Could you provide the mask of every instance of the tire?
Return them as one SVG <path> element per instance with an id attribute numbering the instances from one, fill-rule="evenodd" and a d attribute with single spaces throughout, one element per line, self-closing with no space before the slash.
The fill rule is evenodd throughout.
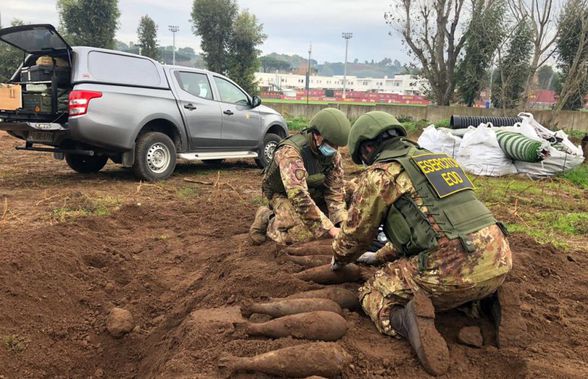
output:
<path id="1" fill-rule="evenodd" d="M 165 134 L 158 132 L 148 132 L 139 136 L 135 148 L 135 162 L 133 166 L 134 174 L 140 179 L 150 181 L 156 181 L 166 179 L 174 172 L 176 164 L 176 148 L 172 140 Z"/>
<path id="2" fill-rule="evenodd" d="M 202 163 L 208 166 L 217 166 L 221 165 L 224 161 L 224 159 L 212 159 L 208 160 L 202 160 Z"/>
<path id="3" fill-rule="evenodd" d="M 259 157 L 255 160 L 259 168 L 263 168 L 267 167 L 273 158 L 273 156 L 275 149 L 278 144 L 282 139 L 280 136 L 272 133 L 267 133 L 264 137 L 263 143 L 263 147 L 259 153 Z"/>
<path id="4" fill-rule="evenodd" d="M 108 160 L 108 157 L 104 155 L 90 156 L 66 153 L 65 158 L 66 162 L 70 168 L 79 173 L 97 173 L 104 167 Z"/>

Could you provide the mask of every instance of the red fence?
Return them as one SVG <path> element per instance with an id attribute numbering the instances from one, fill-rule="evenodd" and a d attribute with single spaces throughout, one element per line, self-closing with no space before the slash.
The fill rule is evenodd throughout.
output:
<path id="1" fill-rule="evenodd" d="M 343 95 L 342 91 L 311 90 L 307 92 L 309 100 L 314 101 L 352 102 L 403 104 L 429 105 L 430 101 L 421 96 L 411 95 L 405 95 L 385 93 L 380 93 L 357 91 L 350 91 L 346 92 L 346 99 L 343 99 Z M 306 100 L 307 95 L 305 90 L 297 91 L 295 96 L 286 96 L 281 92 L 272 91 L 262 92 L 261 95 L 264 98 L 297 100 Z"/>

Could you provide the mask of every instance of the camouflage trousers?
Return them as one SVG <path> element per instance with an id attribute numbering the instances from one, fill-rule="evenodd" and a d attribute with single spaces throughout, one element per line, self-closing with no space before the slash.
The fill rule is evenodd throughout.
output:
<path id="1" fill-rule="evenodd" d="M 266 233 L 269 238 L 280 244 L 286 245 L 311 241 L 316 239 L 313 232 L 309 230 L 293 207 L 291 202 L 284 196 L 274 196 L 269 200 L 269 205 L 275 216 L 270 219 Z M 346 203 L 348 206 L 350 197 L 355 189 L 357 185 L 355 181 L 344 181 L 344 186 L 346 193 Z M 316 193 L 312 196 L 318 207 L 326 214 L 328 213 L 326 204 L 322 195 Z M 336 223 L 342 221 L 346 215 L 346 211 L 341 214 L 328 217 L 337 218 L 330 220 Z"/>
<path id="2" fill-rule="evenodd" d="M 476 250 L 469 253 L 463 249 L 459 240 L 439 240 L 439 248 L 435 251 L 407 258 L 402 258 L 387 264 L 376 272 L 373 277 L 360 288 L 360 300 L 363 308 L 381 333 L 393 336 L 397 334 L 390 324 L 390 316 L 392 308 L 398 305 L 402 306 L 411 300 L 415 291 L 424 291 L 431 299 L 437 311 L 452 309 L 468 302 L 484 298 L 492 294 L 503 282 L 506 275 L 512 268 L 512 260 L 510 248 L 507 240 L 498 226 L 492 225 L 470 235 Z"/>
<path id="3" fill-rule="evenodd" d="M 280 244 L 287 245 L 298 243 L 307 242 L 315 239 L 314 235 L 303 222 L 291 203 L 286 197 L 279 196 L 275 196 L 269 201 L 270 209 L 274 212 L 274 216 L 270 219 L 267 230 L 267 236 L 274 241 Z"/>

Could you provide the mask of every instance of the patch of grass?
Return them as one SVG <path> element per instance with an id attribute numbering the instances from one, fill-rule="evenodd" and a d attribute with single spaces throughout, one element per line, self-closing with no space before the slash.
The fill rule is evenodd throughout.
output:
<path id="1" fill-rule="evenodd" d="M 413 121 L 409 121 L 401 122 L 401 123 L 407 131 L 408 135 L 411 135 L 420 134 L 424 128 L 426 128 L 431 123 L 429 121 L 422 119 L 423 120 Z"/>
<path id="2" fill-rule="evenodd" d="M 434 123 L 437 128 L 443 127 L 444 128 L 449 128 L 450 124 L 450 119 L 444 119 L 439 121 L 438 121 Z"/>
<path id="3" fill-rule="evenodd" d="M 570 240 L 576 240 L 588 234 L 588 205 L 585 200 L 585 190 L 579 188 L 569 181 L 555 178 L 539 181 L 520 176 L 498 177 L 477 177 L 473 178 L 478 197 L 490 208 L 499 220 L 506 222 L 510 231 L 522 233 L 530 236 L 540 243 L 549 243 L 564 250 L 570 248 Z"/>
<path id="4" fill-rule="evenodd" d="M 582 139 L 587 135 L 588 135 L 588 131 L 572 130 L 565 130 L 565 132 L 568 136 L 571 142 L 575 143 L 576 144 L 580 144 Z"/>
<path id="5" fill-rule="evenodd" d="M 303 117 L 295 117 L 288 116 L 286 119 L 288 125 L 288 129 L 294 131 L 299 131 L 305 129 L 308 125 L 309 120 Z"/>
<path id="6" fill-rule="evenodd" d="M 580 212 L 576 213 L 563 214 L 557 213 L 552 215 L 554 219 L 552 224 L 555 229 L 560 231 L 566 234 L 575 235 L 584 235 L 588 234 L 588 212 Z"/>
<path id="7" fill-rule="evenodd" d="M 200 191 L 197 188 L 189 186 L 184 186 L 176 190 L 176 192 L 177 196 L 181 199 L 186 200 L 193 198 L 199 195 Z"/>
<path id="8" fill-rule="evenodd" d="M 526 200 L 533 201 L 535 196 L 540 194 L 541 190 L 535 182 L 515 176 L 509 177 L 476 177 L 472 179 L 474 183 L 478 197 L 484 202 L 497 203 L 510 201 L 514 201 L 517 197 Z"/>
<path id="9" fill-rule="evenodd" d="M 80 217 L 93 216 L 103 217 L 111 214 L 111 211 L 119 207 L 121 203 L 121 199 L 118 197 L 109 195 L 102 197 L 91 197 L 80 192 L 76 192 L 66 197 L 63 202 L 64 204 L 62 207 L 54 208 L 51 213 L 51 218 L 56 221 L 63 222 Z"/>
<path id="10" fill-rule="evenodd" d="M 549 243 L 558 248 L 566 250 L 570 248 L 568 241 L 570 237 L 585 236 L 588 232 L 588 212 L 583 212 L 564 214 L 559 211 L 540 211 L 538 212 L 522 212 L 521 217 L 522 222 L 516 223 L 508 223 L 508 228 L 510 232 L 519 232 L 530 236 L 540 243 Z"/>
<path id="11" fill-rule="evenodd" d="M 10 352 L 17 353 L 21 352 L 25 350 L 27 346 L 26 339 L 23 337 L 15 335 L 8 335 L 3 338 L 3 343 L 6 349 Z"/>
<path id="12" fill-rule="evenodd" d="M 568 250 L 570 247 L 568 242 L 559 236 L 554 235 L 549 233 L 546 233 L 545 229 L 527 226 L 523 224 L 507 223 L 507 228 L 510 233 L 521 233 L 526 235 L 530 237 L 540 244 L 549 244 L 553 245 L 556 249 Z"/>
<path id="13" fill-rule="evenodd" d="M 574 184 L 584 189 L 588 189 L 588 165 L 584 164 L 578 166 L 571 170 L 562 173 L 559 175 Z"/>

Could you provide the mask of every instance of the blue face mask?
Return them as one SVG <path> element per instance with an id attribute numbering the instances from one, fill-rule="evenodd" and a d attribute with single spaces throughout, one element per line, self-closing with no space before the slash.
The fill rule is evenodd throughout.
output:
<path id="1" fill-rule="evenodd" d="M 318 148 L 321 154 L 326 157 L 330 157 L 334 155 L 337 151 L 338 150 L 325 143 L 322 143 Z"/>

